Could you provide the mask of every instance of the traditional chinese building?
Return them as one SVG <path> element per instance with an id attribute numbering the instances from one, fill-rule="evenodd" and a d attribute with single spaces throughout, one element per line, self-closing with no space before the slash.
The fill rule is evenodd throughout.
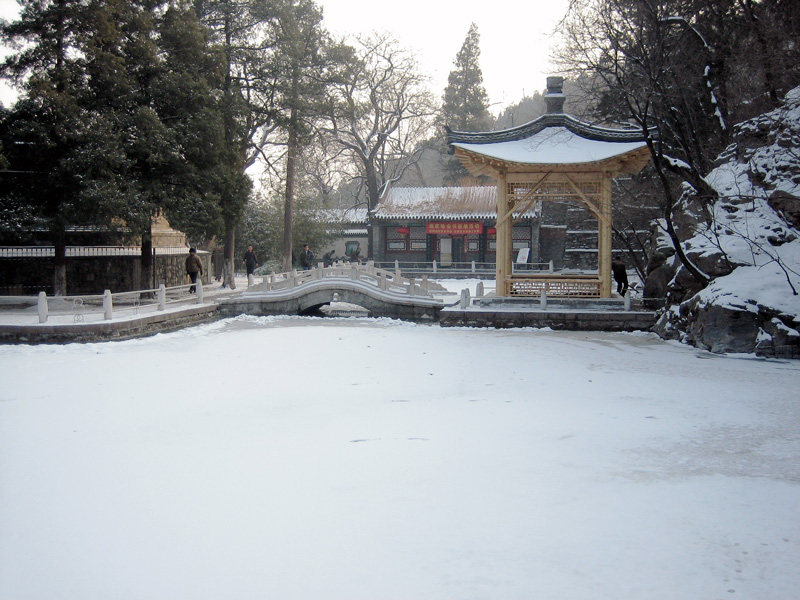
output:
<path id="1" fill-rule="evenodd" d="M 378 262 L 396 261 L 405 262 L 436 262 L 443 267 L 461 263 L 494 263 L 496 250 L 497 190 L 496 186 L 472 186 L 468 187 L 404 187 L 390 188 L 372 214 L 374 260 Z M 512 232 L 512 248 L 518 251 L 538 246 L 538 208 L 532 205 L 521 215 Z"/>

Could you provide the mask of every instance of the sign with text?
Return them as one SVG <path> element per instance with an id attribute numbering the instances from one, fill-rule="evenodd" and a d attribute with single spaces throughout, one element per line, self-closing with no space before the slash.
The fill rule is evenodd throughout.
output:
<path id="1" fill-rule="evenodd" d="M 479 222 L 428 222 L 426 225 L 426 234 L 449 235 L 457 235 L 480 234 L 483 232 L 483 223 Z"/>

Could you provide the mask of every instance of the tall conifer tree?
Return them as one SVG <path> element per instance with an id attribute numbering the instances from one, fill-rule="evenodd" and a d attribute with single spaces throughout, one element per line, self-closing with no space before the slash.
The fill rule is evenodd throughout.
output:
<path id="1" fill-rule="evenodd" d="M 31 226 L 48 229 L 55 248 L 54 269 L 54 290 L 56 294 L 66 294 L 66 232 L 71 225 L 99 222 L 109 213 L 81 201 L 81 193 L 86 187 L 85 181 L 75 167 L 85 156 L 84 148 L 92 137 L 92 129 L 80 101 L 85 69 L 84 55 L 81 51 L 81 41 L 87 33 L 87 10 L 85 2 L 74 0 L 57 0 L 47 2 L 26 2 L 17 20 L 3 23 L 0 31 L 3 40 L 19 45 L 20 50 L 8 56 L 0 68 L 0 74 L 13 82 L 24 92 L 13 109 L 3 116 L 2 129 L 11 174 L 4 176 L 0 190 L 0 202 L 4 207 L 28 208 L 20 212 L 32 217 Z"/>
<path id="2" fill-rule="evenodd" d="M 276 105 L 276 120 L 286 139 L 286 158 L 285 167 L 283 269 L 289 271 L 292 265 L 293 234 L 298 162 L 303 148 L 309 144 L 314 132 L 314 123 L 322 113 L 325 99 L 326 81 L 325 72 L 330 64 L 331 55 L 327 50 L 332 46 L 327 33 L 322 26 L 322 12 L 313 0 L 284 0 L 279 6 L 275 23 L 274 48 L 268 68 L 274 75 L 274 86 Z"/>
<path id="3" fill-rule="evenodd" d="M 454 61 L 454 69 L 450 72 L 443 99 L 442 114 L 443 124 L 455 131 L 488 131 L 492 125 L 492 117 L 488 110 L 489 102 L 488 96 L 483 84 L 483 77 L 479 62 L 480 57 L 479 36 L 477 26 L 472 23 L 463 44 Z M 469 175 L 457 159 L 451 158 L 446 165 L 445 183 L 456 183 Z"/>

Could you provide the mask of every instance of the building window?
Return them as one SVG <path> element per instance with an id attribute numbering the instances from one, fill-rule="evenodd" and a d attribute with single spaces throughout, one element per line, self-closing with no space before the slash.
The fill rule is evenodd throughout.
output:
<path id="1" fill-rule="evenodd" d="M 410 227 L 409 243 L 410 241 L 410 251 L 415 252 L 423 252 L 427 251 L 427 238 L 426 229 L 424 224 L 412 224 Z"/>

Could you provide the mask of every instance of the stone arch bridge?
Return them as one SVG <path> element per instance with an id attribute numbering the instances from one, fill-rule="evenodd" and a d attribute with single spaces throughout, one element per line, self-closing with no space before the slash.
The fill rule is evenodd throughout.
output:
<path id="1" fill-rule="evenodd" d="M 399 271 L 394 272 L 375 268 L 371 262 L 365 265 L 345 264 L 268 276 L 260 283 L 250 286 L 245 292 L 220 302 L 219 312 L 223 317 L 244 314 L 264 316 L 269 315 L 302 315 L 317 314 L 320 308 L 333 302 L 344 302 L 360 306 L 369 311 L 370 316 L 381 316 L 416 321 L 438 321 L 440 311 L 446 306 L 442 296 L 449 294 L 446 289 L 425 277 L 418 279 L 403 277 Z"/>

